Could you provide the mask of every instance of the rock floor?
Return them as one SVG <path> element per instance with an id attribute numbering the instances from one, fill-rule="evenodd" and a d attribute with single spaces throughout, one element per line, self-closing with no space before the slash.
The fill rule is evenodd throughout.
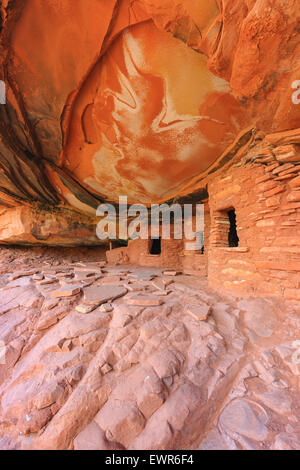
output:
<path id="1" fill-rule="evenodd" d="M 128 449 L 212 449 L 300 449 L 300 397 L 299 393 L 300 333 L 300 308 L 295 304 L 287 304 L 273 298 L 240 298 L 221 295 L 207 287 L 206 281 L 189 276 L 167 274 L 160 270 L 130 266 L 107 266 L 102 251 L 0 248 L 0 339 L 2 346 L 0 361 L 0 449 L 93 449 L 97 450 Z"/>

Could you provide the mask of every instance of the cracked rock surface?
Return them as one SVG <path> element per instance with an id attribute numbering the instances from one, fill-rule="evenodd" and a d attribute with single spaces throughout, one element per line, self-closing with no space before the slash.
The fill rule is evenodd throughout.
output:
<path id="1" fill-rule="evenodd" d="M 6 105 L 0 105 L 0 240 L 9 243 L 92 245 L 99 242 L 95 236 L 95 213 L 100 202 L 118 202 L 119 195 L 127 195 L 130 203 L 153 203 L 171 200 L 199 191 L 202 196 L 206 185 L 203 178 L 221 168 L 232 159 L 238 149 L 251 140 L 253 129 L 265 134 L 299 128 L 299 110 L 292 102 L 292 84 L 299 79 L 299 2 L 276 0 L 149 0 L 88 0 L 63 0 L 0 0 L 0 79 L 6 86 Z"/>
<path id="2" fill-rule="evenodd" d="M 166 276 L 162 270 L 130 266 L 111 266 L 102 261 L 104 255 L 95 256 L 95 251 L 80 253 L 40 249 L 34 251 L 1 248 L 0 339 L 5 346 L 5 364 L 0 364 L 0 449 L 156 449 L 300 449 L 299 410 L 299 370 L 298 359 L 299 311 L 295 305 L 280 302 L 270 298 L 248 298 L 224 297 L 208 288 L 204 280 L 182 275 Z M 78 312 L 77 306 L 88 306 L 87 313 Z M 53 298 L 51 293 L 59 291 L 65 295 Z M 143 298 L 140 306 L 130 300 Z M 109 295 L 103 297 L 105 287 Z M 153 305 L 153 299 L 162 301 Z M 206 316 L 197 317 L 199 311 Z"/>

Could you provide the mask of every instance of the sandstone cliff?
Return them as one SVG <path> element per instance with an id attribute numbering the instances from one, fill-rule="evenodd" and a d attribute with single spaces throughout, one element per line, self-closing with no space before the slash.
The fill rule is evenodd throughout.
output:
<path id="1" fill-rule="evenodd" d="M 7 105 L 0 105 L 0 204 L 8 209 L 17 205 L 42 208 L 52 219 L 58 205 L 74 211 L 69 227 L 69 243 L 79 237 L 74 235 L 75 224 L 84 223 L 85 213 L 94 216 L 100 201 L 116 201 L 121 193 L 129 196 L 130 201 L 147 203 L 167 200 L 182 193 L 189 182 L 209 170 L 239 135 L 247 135 L 250 129 L 267 133 L 299 127 L 299 108 L 292 103 L 292 83 L 300 77 L 300 57 L 299 30 L 300 6 L 297 0 L 208 0 L 196 2 L 192 0 L 110 0 L 77 0 L 76 5 L 70 0 L 2 0 L 0 4 L 1 18 L 0 41 L 0 78 L 7 86 Z M 21 241 L 34 242 L 34 236 L 24 226 Z M 61 239 L 59 221 L 56 230 Z M 14 238 L 4 237 L 4 241 L 11 242 Z M 94 226 L 91 218 L 91 236 Z M 84 234 L 78 238 L 84 243 Z"/>

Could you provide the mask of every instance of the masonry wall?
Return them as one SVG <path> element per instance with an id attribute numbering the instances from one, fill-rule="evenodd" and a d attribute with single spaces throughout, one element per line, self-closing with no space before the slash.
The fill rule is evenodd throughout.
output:
<path id="1" fill-rule="evenodd" d="M 203 277 L 207 277 L 208 271 L 208 257 L 210 241 L 211 224 L 210 217 L 210 210 L 208 202 L 204 202 L 204 253 L 201 253 L 201 251 L 184 251 L 183 263 L 182 268 L 184 273 L 198 276 Z M 185 244 L 187 241 L 185 239 Z"/>
<path id="2" fill-rule="evenodd" d="M 209 200 L 205 205 L 205 253 L 185 251 L 186 240 L 180 241 L 176 240 L 162 241 L 162 254 L 158 256 L 149 255 L 150 240 L 130 241 L 128 248 L 115 250 L 109 254 L 109 259 L 129 262 L 137 265 L 177 269 L 189 274 L 208 277 L 210 286 L 222 292 L 226 291 L 246 295 L 272 295 L 281 296 L 287 299 L 300 301 L 300 129 L 289 131 L 256 138 L 242 157 L 237 156 L 229 167 L 212 176 L 208 185 Z M 239 242 L 237 247 L 229 247 L 228 234 L 230 225 L 228 213 L 231 209 L 236 211 L 236 225 Z"/>
<path id="3" fill-rule="evenodd" d="M 121 264 L 128 263 L 145 267 L 168 268 L 184 272 L 186 274 L 190 274 L 207 277 L 208 260 L 210 228 L 210 212 L 208 203 L 204 203 L 205 211 L 205 223 L 204 242 L 205 250 L 203 254 L 201 250 L 197 251 L 187 251 L 185 248 L 188 240 L 176 240 L 172 239 L 168 240 L 161 239 L 161 255 L 152 255 L 150 252 L 152 240 L 130 240 L 127 247 L 121 247 L 107 252 L 107 258 L 110 263 L 115 264 Z M 174 231 L 171 227 L 171 233 Z"/>
<path id="4" fill-rule="evenodd" d="M 140 253 L 139 260 L 139 264 L 143 266 L 155 267 L 162 268 L 170 268 L 179 270 L 182 266 L 182 261 L 184 248 L 184 244 L 182 240 L 161 240 L 161 255 L 150 255 L 151 240 L 147 241 L 143 244 L 143 248 Z M 131 246 L 130 250 L 133 252 L 134 242 L 130 242 Z"/>
<path id="5" fill-rule="evenodd" d="M 209 253 L 208 278 L 211 286 L 218 289 L 251 294 L 275 294 L 300 301 L 300 165 L 296 162 L 298 149 L 294 149 L 294 162 L 276 161 L 276 151 L 265 150 L 255 162 L 229 168 L 221 177 L 217 177 L 209 186 L 211 221 L 211 232 Z M 226 211 L 234 208 L 236 212 L 239 247 L 229 248 L 228 239 L 229 222 Z M 277 152 L 278 156 L 287 154 L 289 150 L 287 145 L 285 150 L 281 147 Z"/>
<path id="6" fill-rule="evenodd" d="M 160 268 L 164 269 L 169 268 L 180 270 L 182 269 L 182 262 L 184 255 L 184 240 L 161 240 L 161 255 L 150 255 L 151 244 L 151 240 L 133 240 L 129 242 L 128 247 L 117 248 L 111 251 L 107 252 L 107 258 L 110 263 L 115 264 L 129 263 L 135 265 Z"/>

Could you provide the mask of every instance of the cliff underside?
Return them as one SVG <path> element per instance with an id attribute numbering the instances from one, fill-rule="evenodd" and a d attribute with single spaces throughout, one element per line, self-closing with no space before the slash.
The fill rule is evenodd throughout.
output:
<path id="1" fill-rule="evenodd" d="M 179 450 L 300 450 L 300 307 L 300 0 L 0 0 L 0 450 Z M 126 241 L 104 241 L 97 236 L 98 206 L 106 202 L 117 208 L 120 196 L 127 196 L 128 204 L 203 203 L 205 222 L 203 244 L 194 253 L 187 250 L 186 240 Z"/>

